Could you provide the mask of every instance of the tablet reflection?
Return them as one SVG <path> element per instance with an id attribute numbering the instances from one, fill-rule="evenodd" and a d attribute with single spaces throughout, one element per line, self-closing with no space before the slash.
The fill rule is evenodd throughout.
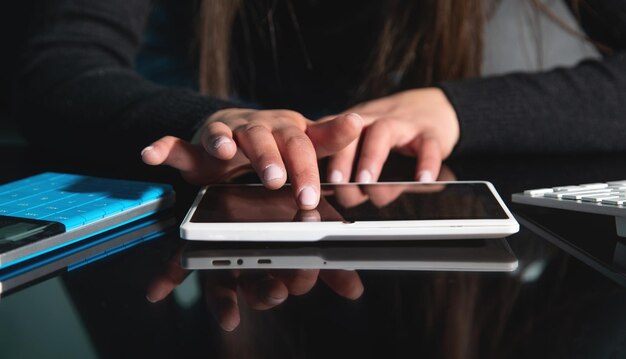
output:
<path id="1" fill-rule="evenodd" d="M 166 263 L 162 272 L 151 281 L 146 294 L 148 300 L 154 303 L 164 299 L 196 269 L 207 305 L 216 320 L 224 330 L 233 331 L 240 323 L 240 305 L 244 304 L 255 310 L 265 310 L 273 308 L 286 301 L 289 296 L 300 296 L 308 293 L 320 282 L 340 297 L 356 300 L 361 297 L 365 287 L 357 270 L 434 271 L 510 272 L 517 268 L 518 262 L 505 239 L 479 240 L 418 241 L 410 243 L 403 241 L 390 241 L 383 243 L 369 242 L 365 243 L 341 242 L 318 244 L 289 243 L 252 245 L 246 244 L 189 242 L 182 245 Z"/>
<path id="2" fill-rule="evenodd" d="M 364 288 L 358 273 L 350 270 L 297 269 L 255 270 L 225 270 L 205 270 L 200 272 L 201 287 L 207 300 L 207 305 L 220 327 L 227 331 L 232 331 L 240 325 L 240 313 L 238 291 L 249 306 L 257 310 L 268 310 L 281 304 L 291 295 L 299 296 L 308 293 L 320 280 L 338 295 L 355 301 L 362 295 Z M 159 302 L 168 296 L 192 272 L 180 266 L 182 251 L 182 247 L 167 263 L 164 271 L 153 280 L 148 288 L 146 296 L 150 302 Z"/>

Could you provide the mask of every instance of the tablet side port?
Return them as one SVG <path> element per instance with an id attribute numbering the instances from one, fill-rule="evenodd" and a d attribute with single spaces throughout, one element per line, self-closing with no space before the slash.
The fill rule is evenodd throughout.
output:
<path id="1" fill-rule="evenodd" d="M 231 261 L 229 260 L 213 260 L 212 263 L 215 266 L 227 266 L 231 265 Z"/>
<path id="2" fill-rule="evenodd" d="M 258 259 L 257 262 L 259 264 L 271 264 L 271 259 Z"/>

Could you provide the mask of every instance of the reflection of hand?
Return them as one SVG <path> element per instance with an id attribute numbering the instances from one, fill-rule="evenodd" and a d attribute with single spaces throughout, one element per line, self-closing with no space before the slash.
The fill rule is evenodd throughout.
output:
<path id="1" fill-rule="evenodd" d="M 203 280 L 203 285 L 207 298 L 207 303 L 216 319 L 222 328 L 228 331 L 234 330 L 238 325 L 240 321 L 237 289 L 239 288 L 248 305 L 254 309 L 265 310 L 275 307 L 287 299 L 288 295 L 302 295 L 308 293 L 316 284 L 318 277 L 339 295 L 351 299 L 358 299 L 363 291 L 363 286 L 356 271 L 307 269 L 295 269 L 293 270 L 274 270 L 270 271 L 252 270 L 232 270 L 206 271 Z"/>
<path id="2" fill-rule="evenodd" d="M 310 121 L 297 112 L 285 110 L 276 110 L 224 109 L 213 114 L 197 132 L 193 141 L 194 145 L 172 136 L 163 137 L 144 149 L 141 154 L 145 163 L 152 165 L 165 164 L 180 170 L 186 180 L 195 184 L 206 184 L 216 182 L 233 173 L 244 166 L 249 165 L 256 171 L 266 187 L 273 189 L 281 188 L 289 176 L 298 205 L 303 209 L 314 209 L 319 201 L 320 185 L 317 159 L 331 155 L 343 149 L 359 136 L 362 126 L 362 120 L 359 115 L 349 114 L 337 116 L 316 122 Z"/>
<path id="3" fill-rule="evenodd" d="M 405 91 L 386 97 L 366 102 L 345 111 L 357 113 L 363 118 L 366 127 L 363 133 L 359 158 L 357 158 L 357 148 L 360 141 L 355 141 L 332 157 L 328 165 L 328 181 L 335 183 L 348 182 L 354 164 L 356 164 L 355 181 L 360 182 L 372 182 L 378 179 L 391 149 L 407 155 L 416 156 L 418 160 L 415 172 L 415 179 L 421 181 L 430 181 L 437 178 L 442 161 L 450 154 L 459 137 L 459 126 L 455 110 L 441 90 L 436 88 L 427 88 Z M 330 115 L 322 120 L 334 117 Z"/>
<path id="4" fill-rule="evenodd" d="M 408 192 L 434 192 L 443 190 L 444 186 L 436 183 L 420 186 L 413 186 L 409 184 L 405 185 L 386 185 L 382 183 L 370 186 L 346 185 L 340 185 L 335 187 L 335 196 L 338 202 L 342 207 L 347 208 L 355 207 L 368 200 L 377 207 L 381 208 L 386 206 L 399 197 L 403 193 Z M 438 181 L 453 181 L 457 179 L 454 174 L 446 165 L 442 165 Z"/>
<path id="5" fill-rule="evenodd" d="M 238 290 L 238 288 L 246 301 L 253 309 L 262 310 L 270 309 L 285 301 L 289 295 L 302 295 L 308 293 L 314 286 L 319 278 L 338 295 L 354 300 L 359 298 L 363 292 L 363 285 L 357 272 L 341 270 L 295 269 L 291 270 L 207 270 L 202 272 L 201 283 L 206 296 L 207 304 L 218 323 L 224 330 L 233 331 L 240 323 Z M 180 252 L 168 262 L 165 272 L 153 280 L 148 289 L 146 297 L 151 302 L 158 302 L 168 296 L 187 276 L 189 272 L 180 266 Z"/>

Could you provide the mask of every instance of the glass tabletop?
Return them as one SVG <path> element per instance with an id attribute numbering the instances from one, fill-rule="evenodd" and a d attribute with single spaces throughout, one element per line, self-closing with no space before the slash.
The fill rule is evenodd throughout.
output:
<path id="1" fill-rule="evenodd" d="M 554 358 L 585 358 L 622 357 L 626 355 L 626 291 L 619 280 L 597 264 L 615 257 L 596 255 L 576 242 L 581 238 L 589 242 L 603 242 L 619 250 L 620 240 L 605 234 L 611 232 L 603 220 L 581 223 L 595 230 L 559 231 L 558 223 L 583 222 L 563 212 L 549 214 L 524 207 L 510 206 L 513 212 L 524 217 L 520 232 L 504 239 L 517 261 L 516 269 L 489 271 L 427 267 L 398 269 L 361 267 L 355 270 L 304 268 L 263 270 L 226 269 L 190 270 L 183 268 L 186 242 L 177 236 L 177 226 L 197 189 L 172 179 L 180 199 L 170 229 L 139 244 L 84 265 L 58 269 L 32 280 L 0 298 L 0 356 L 5 357 L 213 357 L 217 358 L 250 357 L 260 358 L 329 357 Z M 626 175 L 619 167 L 620 157 L 590 163 L 587 171 L 579 172 L 581 158 L 479 159 L 450 162 L 450 167 L 458 179 L 480 179 L 492 181 L 508 205 L 510 194 L 528 188 L 595 181 L 599 175 Z M 0 177 L 4 182 L 40 170 L 34 165 L 24 168 L 17 165 Z M 399 160 L 397 173 L 391 172 L 386 179 L 405 177 L 403 160 Z M 320 255 L 319 249 L 308 247 L 299 254 L 313 258 Z M 475 242 L 460 254 L 474 253 L 479 245 Z M 548 238 L 536 228 L 546 229 L 555 236 Z M 422 255 L 433 248 L 423 244 Z M 438 256 L 452 252 L 439 248 Z M 107 175 L 104 169 L 89 174 Z M 395 255 L 385 260 L 403 258 Z M 447 244 L 457 250 L 460 245 Z"/>

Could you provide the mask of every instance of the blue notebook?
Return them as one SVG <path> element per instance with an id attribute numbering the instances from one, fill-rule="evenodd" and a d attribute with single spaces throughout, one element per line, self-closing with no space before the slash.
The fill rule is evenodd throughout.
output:
<path id="1" fill-rule="evenodd" d="M 0 185 L 0 268 L 4 268 L 123 225 L 151 215 L 171 206 L 174 202 L 175 196 L 172 186 L 165 184 L 103 178 L 63 173 L 47 172 L 6 184 Z"/>

